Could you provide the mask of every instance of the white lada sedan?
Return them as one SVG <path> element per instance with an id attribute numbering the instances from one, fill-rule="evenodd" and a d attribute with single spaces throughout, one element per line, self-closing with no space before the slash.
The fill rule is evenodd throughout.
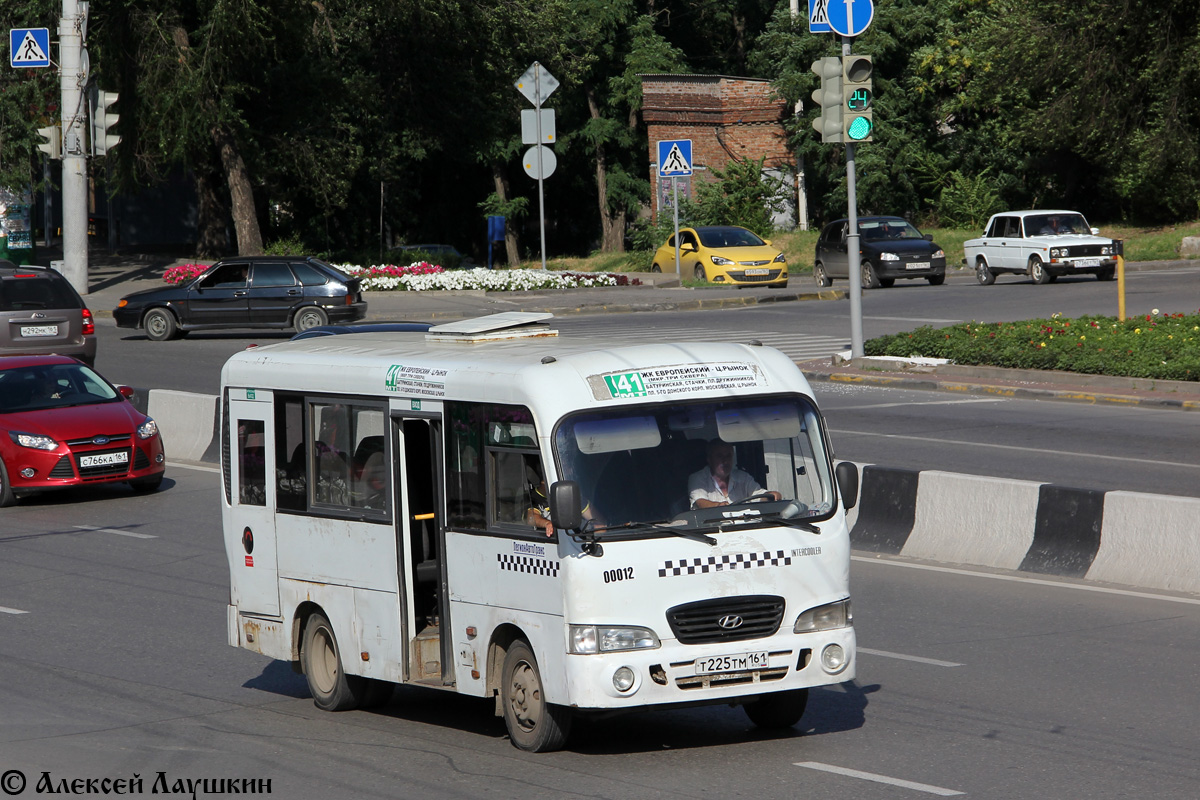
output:
<path id="1" fill-rule="evenodd" d="M 974 270 L 978 283 L 990 286 L 1000 272 L 1028 275 L 1036 285 L 1052 282 L 1059 276 L 1073 274 L 1094 274 L 1100 280 L 1111 280 L 1115 277 L 1116 259 L 1121 244 L 1110 239 L 1099 236 L 1099 229 L 1090 227 L 1081 213 L 1062 210 L 1024 210 L 993 215 L 982 237 L 964 242 L 965 263 Z"/>

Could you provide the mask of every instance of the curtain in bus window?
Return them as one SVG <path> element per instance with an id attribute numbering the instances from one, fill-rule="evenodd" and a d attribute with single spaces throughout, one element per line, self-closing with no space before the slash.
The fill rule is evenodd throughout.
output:
<path id="1" fill-rule="evenodd" d="M 237 450 L 239 483 L 238 502 L 244 505 L 265 506 L 266 502 L 265 479 L 265 423 L 260 420 L 239 420 L 237 427 Z"/>

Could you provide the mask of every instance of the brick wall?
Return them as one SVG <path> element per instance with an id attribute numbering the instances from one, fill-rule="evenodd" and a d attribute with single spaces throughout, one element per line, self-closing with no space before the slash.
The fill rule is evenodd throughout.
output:
<path id="1" fill-rule="evenodd" d="M 710 168 L 723 169 L 730 160 L 756 160 L 765 156 L 764 168 L 794 175 L 795 158 L 787 146 L 783 122 L 791 112 L 788 103 L 776 96 L 768 81 L 712 75 L 643 75 L 643 120 L 647 126 L 649 143 L 648 170 L 652 186 L 659 190 L 657 170 L 657 141 L 687 139 L 692 141 L 694 181 L 710 179 Z M 653 191 L 652 214 L 657 216 L 662 190 Z"/>

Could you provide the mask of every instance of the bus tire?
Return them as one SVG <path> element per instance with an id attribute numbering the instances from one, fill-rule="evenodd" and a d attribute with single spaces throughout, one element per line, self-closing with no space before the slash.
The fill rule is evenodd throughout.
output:
<path id="1" fill-rule="evenodd" d="M 746 703 L 743 707 L 748 717 L 757 727 L 774 730 L 789 728 L 797 724 L 803 715 L 807 705 L 809 689 L 799 689 L 762 695 L 752 702 Z"/>
<path id="2" fill-rule="evenodd" d="M 342 711 L 355 709 L 362 703 L 365 687 L 365 678 L 345 674 L 336 638 L 331 625 L 324 615 L 318 612 L 312 614 L 305 627 L 301 655 L 303 669 L 316 707 L 326 711 Z"/>
<path id="3" fill-rule="evenodd" d="M 546 752 L 562 749 L 570 731 L 571 715 L 568 708 L 546 702 L 538 664 L 528 644 L 519 640 L 511 644 L 505 656 L 502 675 L 501 694 L 505 722 L 513 745 L 528 752 Z"/>

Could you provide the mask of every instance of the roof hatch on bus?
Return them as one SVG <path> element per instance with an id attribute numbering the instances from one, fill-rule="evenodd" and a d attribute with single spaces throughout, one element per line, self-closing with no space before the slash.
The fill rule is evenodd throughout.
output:
<path id="1" fill-rule="evenodd" d="M 428 341 L 469 343 L 520 338 L 558 336 L 558 331 L 549 327 L 544 321 L 553 318 L 553 314 L 544 312 L 505 312 L 434 326 L 425 334 Z"/>

